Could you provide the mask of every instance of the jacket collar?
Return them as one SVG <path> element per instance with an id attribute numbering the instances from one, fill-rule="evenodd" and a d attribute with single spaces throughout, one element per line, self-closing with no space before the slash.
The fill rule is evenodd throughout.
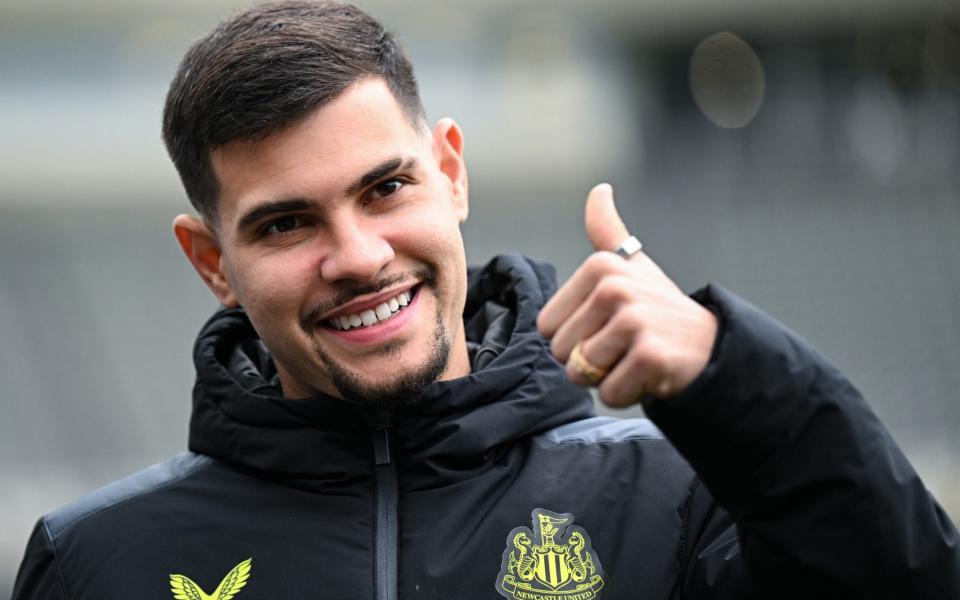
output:
<path id="1" fill-rule="evenodd" d="M 551 266 L 516 255 L 499 255 L 481 269 L 470 269 L 464 318 L 474 369 L 467 377 L 433 383 L 419 403 L 396 414 L 391 430 L 402 489 L 416 489 L 453 483 L 489 468 L 498 454 L 531 435 L 591 414 L 590 394 L 568 382 L 562 367 L 549 355 L 548 344 L 536 331 L 535 319 L 541 307 L 556 289 L 554 272 Z M 197 371 L 190 431 L 190 448 L 296 486 L 311 489 L 331 489 L 352 485 L 369 477 L 373 469 L 372 430 L 357 405 L 325 395 L 295 401 L 285 399 L 271 381 L 276 369 L 242 309 L 224 309 L 215 314 L 202 329 L 193 351 Z"/>

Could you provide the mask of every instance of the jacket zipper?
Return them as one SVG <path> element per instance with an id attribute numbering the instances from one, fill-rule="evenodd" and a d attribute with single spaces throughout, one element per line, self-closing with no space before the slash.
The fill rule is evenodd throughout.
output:
<path id="1" fill-rule="evenodd" d="M 376 520 L 375 541 L 375 600 L 396 600 L 398 596 L 397 590 L 398 538 L 397 503 L 398 499 L 396 467 L 392 460 L 391 454 L 389 430 L 384 428 L 374 430 L 375 481 L 375 516 Z"/>

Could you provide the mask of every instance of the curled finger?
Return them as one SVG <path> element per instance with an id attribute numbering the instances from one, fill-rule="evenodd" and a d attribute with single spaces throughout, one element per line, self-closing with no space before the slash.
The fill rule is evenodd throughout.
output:
<path id="1" fill-rule="evenodd" d="M 543 308 L 537 318 L 537 326 L 542 335 L 551 339 L 563 324 L 581 307 L 602 279 L 611 275 L 627 273 L 627 262 L 618 256 L 609 252 L 598 252 L 591 255 L 563 285 Z"/>
<path id="2" fill-rule="evenodd" d="M 656 363 L 649 357 L 642 342 L 632 344 L 630 348 L 605 377 L 598 388 L 598 392 L 600 399 L 605 405 L 616 408 L 625 408 L 637 403 L 648 395 L 658 395 L 658 389 L 662 380 L 662 374 L 657 371 Z"/>
<path id="3" fill-rule="evenodd" d="M 605 277 L 593 289 L 589 296 L 557 330 L 551 344 L 551 350 L 556 358 L 562 362 L 566 362 L 570 352 L 577 342 L 590 338 L 607 325 L 612 319 L 624 326 L 623 320 L 618 317 L 626 307 L 635 302 L 641 293 L 640 285 L 631 277 L 617 274 Z"/>

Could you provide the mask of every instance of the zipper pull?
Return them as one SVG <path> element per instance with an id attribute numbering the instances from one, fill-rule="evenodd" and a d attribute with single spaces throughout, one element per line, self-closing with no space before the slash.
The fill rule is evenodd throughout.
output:
<path id="1" fill-rule="evenodd" d="M 391 464 L 389 429 L 376 429 L 374 432 L 375 465 Z"/>

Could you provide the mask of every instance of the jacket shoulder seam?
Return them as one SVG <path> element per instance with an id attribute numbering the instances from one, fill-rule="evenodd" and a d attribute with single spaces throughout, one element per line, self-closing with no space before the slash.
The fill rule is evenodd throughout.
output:
<path id="1" fill-rule="evenodd" d="M 548 440 L 553 442 L 557 445 L 580 444 L 599 444 L 604 445 L 638 441 L 643 442 L 661 442 L 665 439 L 661 437 L 637 435 L 635 436 L 627 436 L 616 438 L 599 438 L 595 439 L 577 438 L 573 438 L 558 440 Z"/>
<path id="2" fill-rule="evenodd" d="M 51 518 L 55 519 L 58 513 L 62 511 L 68 514 L 71 506 L 77 507 L 83 500 L 44 516 L 44 525 L 51 544 L 75 524 L 91 516 L 124 503 L 132 499 L 149 494 L 181 481 L 199 472 L 214 463 L 213 459 L 207 456 L 190 453 L 184 453 L 164 463 L 160 463 L 96 490 L 86 497 L 89 500 L 102 498 L 103 502 L 94 502 L 92 506 L 62 523 L 51 523 Z M 131 489 L 116 496 L 110 494 L 115 490 L 120 490 L 117 486 L 134 484 L 137 478 L 146 476 L 155 468 L 154 476 L 162 476 L 161 469 L 174 469 L 179 466 L 184 470 L 172 477 L 151 482 L 143 487 Z M 191 464 L 182 465 L 170 464 L 175 461 L 184 462 L 192 460 Z"/>
<path id="3" fill-rule="evenodd" d="M 49 524 L 46 518 L 42 518 L 41 521 L 43 528 L 43 532 L 47 539 L 47 543 L 49 544 L 55 567 L 56 567 L 57 577 L 63 596 L 66 600 L 70 600 L 70 596 L 63 571 L 61 567 L 59 555 L 49 528 Z"/>
<path id="4" fill-rule="evenodd" d="M 664 441 L 666 437 L 647 419 L 620 419 L 612 417 L 594 417 L 563 425 L 538 435 L 536 438 L 559 445 L 570 444 L 613 444 L 638 441 Z"/>
<path id="5" fill-rule="evenodd" d="M 678 557 L 681 567 L 681 574 L 686 572 L 692 559 L 692 548 L 688 547 L 690 543 L 690 513 L 696 495 L 699 490 L 701 483 L 699 476 L 694 475 L 688 487 L 688 494 L 683 503 L 678 511 L 681 522 L 681 533 L 680 546 L 678 552 Z"/>

